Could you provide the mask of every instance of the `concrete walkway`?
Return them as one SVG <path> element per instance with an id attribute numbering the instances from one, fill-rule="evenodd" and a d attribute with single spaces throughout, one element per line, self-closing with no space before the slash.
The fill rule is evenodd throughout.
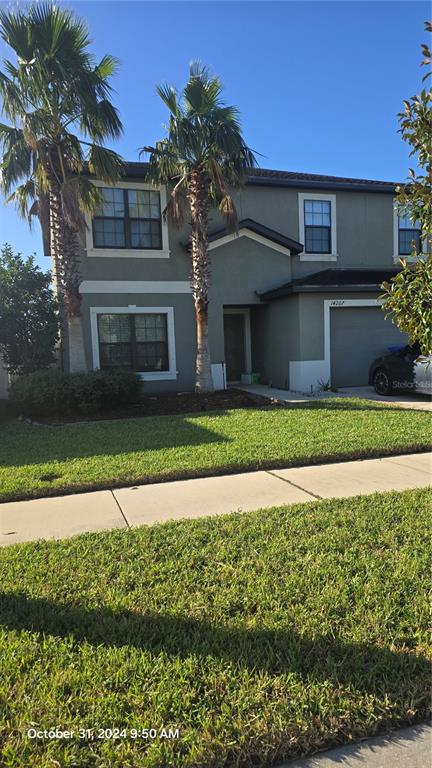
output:
<path id="1" fill-rule="evenodd" d="M 296 404 L 309 403 L 312 401 L 333 398 L 358 398 L 365 399 L 401 408 L 417 410 L 422 410 L 432 412 L 432 398 L 426 395 L 414 394 L 400 394 L 397 396 L 390 395 L 386 396 L 376 394 L 372 386 L 349 387 L 338 390 L 338 392 L 324 391 L 316 391 L 309 393 L 278 389 L 261 384 L 256 385 L 244 385 L 237 387 L 242 390 L 269 398 L 275 402 L 283 404 Z"/>
<path id="2" fill-rule="evenodd" d="M 43 538 L 65 538 L 79 533 L 129 527 L 175 519 L 218 515 L 236 511 L 250 511 L 255 509 L 335 497 L 346 497 L 383 491 L 426 487 L 432 483 L 432 452 L 384 458 L 287 469 L 261 471 L 207 478 L 152 484 L 127 488 L 0 504 L 0 546 Z"/>
<path id="3" fill-rule="evenodd" d="M 432 764 L 432 729 L 430 725 L 420 725 L 396 731 L 388 736 L 375 738 L 345 746 L 317 754 L 311 757 L 288 762 L 282 768 L 335 768 L 339 766 L 345 768 L 429 768 Z"/>

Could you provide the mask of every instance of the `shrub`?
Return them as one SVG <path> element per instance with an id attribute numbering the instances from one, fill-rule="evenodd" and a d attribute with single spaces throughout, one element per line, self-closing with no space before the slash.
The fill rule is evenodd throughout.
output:
<path id="1" fill-rule="evenodd" d="M 9 420 L 13 419 L 15 414 L 13 406 L 9 400 L 0 399 L 0 423 L 9 421 Z"/>
<path id="2" fill-rule="evenodd" d="M 139 394 L 140 382 L 138 376 L 130 371 L 94 371 L 86 373 L 67 374 L 55 369 L 50 369 L 21 376 L 13 382 L 10 388 L 10 400 L 17 412 L 30 417 L 57 415 L 88 415 L 105 412 L 135 400 Z"/>
<path id="3" fill-rule="evenodd" d="M 42 271 L 36 264 L 33 256 L 25 259 L 19 254 L 15 254 L 10 246 L 6 244 L 0 250 L 0 348 L 6 368 L 10 374 L 23 374 L 36 371 L 49 366 L 55 361 L 55 348 L 58 335 L 58 322 L 57 301 L 53 292 L 50 273 Z"/>

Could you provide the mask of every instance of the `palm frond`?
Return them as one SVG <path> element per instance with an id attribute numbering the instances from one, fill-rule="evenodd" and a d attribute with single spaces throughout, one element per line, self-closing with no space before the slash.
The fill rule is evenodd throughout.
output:
<path id="1" fill-rule="evenodd" d="M 102 204 L 102 194 L 99 188 L 93 184 L 89 178 L 82 175 L 77 175 L 69 178 L 62 185 L 61 192 L 63 208 L 68 224 L 74 229 L 79 231 L 87 227 L 84 215 L 87 212 L 91 214 Z"/>
<path id="2" fill-rule="evenodd" d="M 176 178 L 183 175 L 183 169 L 181 164 L 178 160 L 178 157 L 165 139 L 156 143 L 156 147 L 145 147 L 140 150 L 140 158 L 145 154 L 149 154 L 148 169 L 146 176 L 147 180 L 154 184 L 162 184 L 167 183 Z"/>
<path id="3" fill-rule="evenodd" d="M 83 151 L 82 144 L 78 137 L 66 130 L 60 144 L 62 154 L 66 162 L 68 169 L 74 174 L 81 174 L 84 168 L 85 162 L 85 155 Z"/>
<path id="4" fill-rule="evenodd" d="M 118 111 L 109 100 L 104 99 L 94 104 L 83 113 L 80 123 L 80 126 L 84 134 L 89 136 L 93 141 L 102 141 L 108 137 L 117 138 L 122 134 L 123 128 Z"/>
<path id="5" fill-rule="evenodd" d="M 63 181 L 60 187 L 63 214 L 64 214 L 67 225 L 77 232 L 85 228 L 85 220 L 77 192 L 77 179 L 80 177 L 72 177 Z"/>
<path id="6" fill-rule="evenodd" d="M 179 107 L 177 97 L 177 93 L 175 89 L 171 86 L 165 83 L 156 87 L 156 91 L 157 93 L 173 115 L 177 118 L 179 115 Z"/>
<path id="7" fill-rule="evenodd" d="M 5 10 L 0 10 L 0 35 L 5 42 L 15 51 L 19 60 L 24 63 L 31 61 L 34 51 L 34 38 L 32 29 L 26 22 L 26 15 L 20 11 L 16 12 L 8 12 Z"/>
<path id="8" fill-rule="evenodd" d="M 183 90 L 183 99 L 185 106 L 186 115 L 191 116 L 203 116 L 222 105 L 221 94 L 222 96 L 222 85 L 219 78 L 211 75 L 208 69 L 201 62 L 197 61 L 190 64 L 190 76 L 188 81 Z"/>
<path id="9" fill-rule="evenodd" d="M 93 184 L 88 177 L 82 175 L 74 177 L 74 182 L 76 185 L 76 194 L 81 208 L 84 212 L 88 212 L 90 214 L 94 213 L 101 205 L 103 201 L 103 196 L 100 188 Z"/>
<path id="10" fill-rule="evenodd" d="M 166 207 L 163 213 L 164 218 L 170 218 L 178 228 L 184 223 L 184 213 L 186 198 L 187 180 L 187 176 L 182 176 L 171 190 Z"/>
<path id="11" fill-rule="evenodd" d="M 242 136 L 239 112 L 237 107 L 225 104 L 222 97 L 222 85 L 220 79 L 216 77 L 200 62 L 193 62 L 190 66 L 190 77 L 179 98 L 175 89 L 165 84 L 158 87 L 157 92 L 170 111 L 170 115 L 166 138 L 142 149 L 140 155 L 149 154 L 149 161 L 147 178 L 155 184 L 163 184 L 177 179 L 183 194 L 194 172 L 198 169 L 204 169 L 208 182 L 207 196 L 210 201 L 219 207 L 230 227 L 236 226 L 236 212 L 230 188 L 241 184 L 248 169 L 257 165 L 256 155 L 247 145 Z M 173 189 L 166 212 L 175 220 L 179 220 L 177 185 Z"/>
<path id="12" fill-rule="evenodd" d="M 32 151 L 24 139 L 23 131 L 20 129 L 11 128 L 2 124 L 0 131 L 0 142 L 3 148 L 3 154 L 0 166 L 0 187 L 5 194 L 9 194 L 15 185 L 31 176 L 32 170 Z"/>
<path id="13" fill-rule="evenodd" d="M 30 225 L 32 216 L 31 212 L 32 206 L 35 201 L 36 195 L 36 187 L 34 179 L 29 179 L 21 185 L 15 187 L 14 191 L 7 197 L 6 202 L 13 202 L 15 205 L 20 216 L 27 219 Z"/>
<path id="14" fill-rule="evenodd" d="M 124 160 L 114 151 L 97 144 L 91 144 L 89 147 L 87 160 L 90 173 L 96 177 L 108 183 L 112 183 L 120 179 L 124 173 Z"/>
<path id="15" fill-rule="evenodd" d="M 105 54 L 95 68 L 95 74 L 99 77 L 101 81 L 106 81 L 115 74 L 118 70 L 120 64 L 119 59 L 111 55 Z"/>
<path id="16" fill-rule="evenodd" d="M 12 121 L 19 119 L 20 115 L 27 111 L 27 103 L 24 95 L 20 90 L 17 83 L 6 76 L 4 73 L 0 72 L 0 95 L 2 103 L 2 109 L 4 114 Z"/>

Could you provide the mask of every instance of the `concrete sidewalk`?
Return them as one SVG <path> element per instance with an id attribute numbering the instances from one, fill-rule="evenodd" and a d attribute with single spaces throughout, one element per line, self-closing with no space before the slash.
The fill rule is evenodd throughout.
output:
<path id="1" fill-rule="evenodd" d="M 311 757 L 291 761 L 279 768 L 336 768 L 341 765 L 345 768 L 429 768 L 432 764 L 432 727 L 426 724 L 403 729 L 392 733 L 388 736 L 375 738 L 341 747 L 317 754 Z"/>
<path id="2" fill-rule="evenodd" d="M 430 486 L 432 482 L 432 452 L 358 461 L 354 461 L 296 468 L 253 472 L 190 480 L 160 483 L 127 488 L 0 504 L 0 546 L 43 538 L 65 538 L 79 533 L 129 527 L 175 519 L 218 515 L 236 511 L 245 511 L 274 506 L 335 497 L 346 497 L 373 493 L 378 491 L 401 490 Z"/>

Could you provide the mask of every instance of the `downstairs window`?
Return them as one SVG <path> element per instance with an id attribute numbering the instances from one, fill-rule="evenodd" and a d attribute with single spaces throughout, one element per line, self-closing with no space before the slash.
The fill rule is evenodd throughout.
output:
<path id="1" fill-rule="evenodd" d="M 148 313 L 142 314 L 118 313 L 108 314 L 98 314 L 98 336 L 100 363 L 101 369 L 126 368 L 143 373 L 147 372 L 168 371 L 169 367 L 167 317 L 166 313 Z"/>

